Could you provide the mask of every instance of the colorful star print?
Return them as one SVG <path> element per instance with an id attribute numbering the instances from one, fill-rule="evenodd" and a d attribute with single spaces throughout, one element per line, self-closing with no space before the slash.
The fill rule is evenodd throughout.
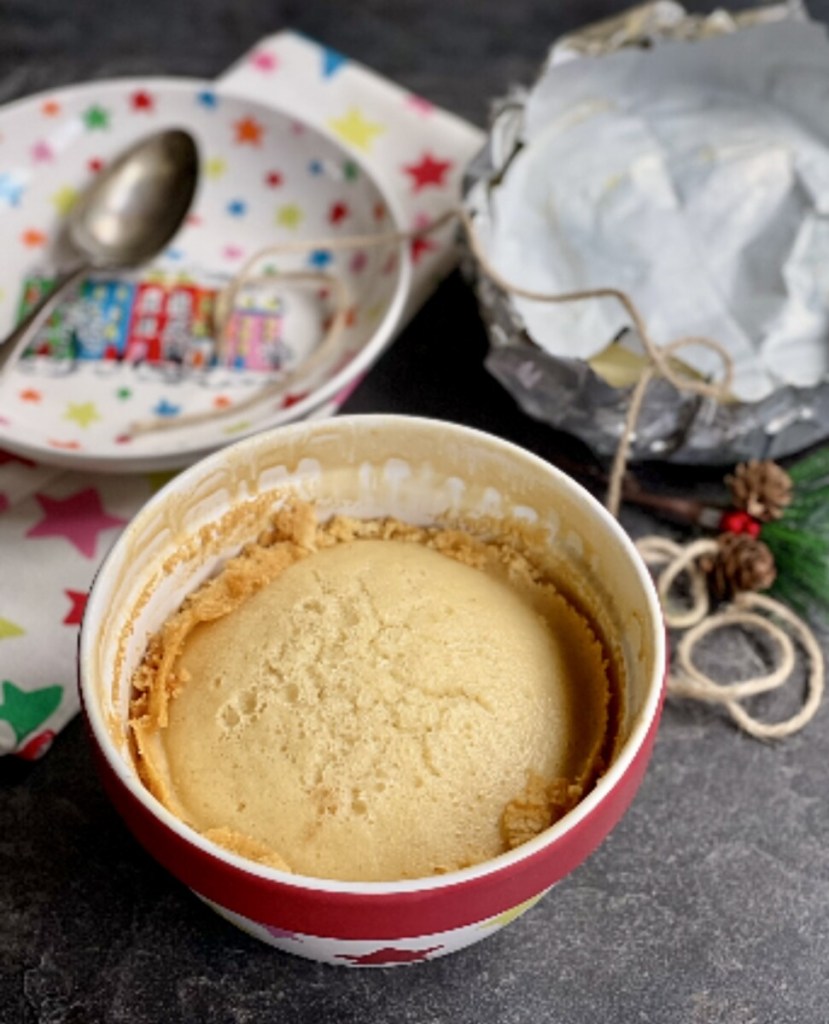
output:
<path id="1" fill-rule="evenodd" d="M 78 191 L 70 186 L 63 186 L 51 196 L 51 201 L 59 215 L 64 216 L 74 207 L 79 197 Z"/>
<path id="2" fill-rule="evenodd" d="M 350 271 L 355 274 L 362 272 L 368 264 L 368 257 L 366 253 L 362 251 L 358 251 L 352 257 L 349 266 Z"/>
<path id="3" fill-rule="evenodd" d="M 77 423 L 80 427 L 85 429 L 93 423 L 102 419 L 95 404 L 96 403 L 90 401 L 81 403 L 69 402 L 63 418 Z"/>
<path id="4" fill-rule="evenodd" d="M 47 100 L 42 104 L 41 109 L 42 114 L 47 117 L 54 117 L 60 114 L 61 110 L 61 105 L 59 102 L 52 100 Z"/>
<path id="5" fill-rule="evenodd" d="M 0 640 L 13 638 L 25 635 L 25 631 L 17 624 L 5 618 L 0 618 Z"/>
<path id="6" fill-rule="evenodd" d="M 51 162 L 54 157 L 54 152 L 48 142 L 41 140 L 34 144 L 31 150 L 31 157 L 34 162 Z"/>
<path id="7" fill-rule="evenodd" d="M 206 90 L 199 93 L 196 98 L 198 104 L 207 109 L 213 110 L 217 108 L 219 104 L 219 99 L 216 93 L 209 90 Z"/>
<path id="8" fill-rule="evenodd" d="M 86 110 L 82 115 L 83 122 L 88 130 L 101 130 L 109 128 L 110 120 L 110 115 L 107 110 L 97 105 L 93 105 Z"/>
<path id="9" fill-rule="evenodd" d="M 331 264 L 333 258 L 331 252 L 327 250 L 318 249 L 311 252 L 308 257 L 308 261 L 309 265 L 318 269 L 323 269 Z"/>
<path id="10" fill-rule="evenodd" d="M 244 216 L 247 211 L 247 205 L 242 199 L 235 199 L 228 203 L 226 209 L 231 216 L 238 217 Z"/>
<path id="11" fill-rule="evenodd" d="M 330 223 L 335 225 L 339 224 L 348 217 L 349 213 L 348 206 L 344 203 L 339 201 L 332 204 L 329 210 L 328 218 Z"/>
<path id="12" fill-rule="evenodd" d="M 347 58 L 335 50 L 326 47 L 322 49 L 322 74 L 324 78 L 332 78 L 347 62 Z"/>
<path id="13" fill-rule="evenodd" d="M 138 92 L 134 92 L 130 98 L 130 105 L 133 110 L 142 110 L 149 115 L 155 110 L 155 101 L 151 95 L 144 89 L 139 89 Z"/>
<path id="14" fill-rule="evenodd" d="M 24 186 L 10 172 L 3 172 L 0 176 L 0 201 L 4 202 L 10 207 L 17 207 L 24 192 Z"/>
<path id="15" fill-rule="evenodd" d="M 287 204 L 278 208 L 276 215 L 276 223 L 280 226 L 293 229 L 297 227 L 304 219 L 302 211 L 296 204 Z"/>
<path id="16" fill-rule="evenodd" d="M 278 60 L 275 54 L 265 51 L 257 51 L 251 56 L 250 61 L 251 65 L 259 71 L 266 73 L 270 73 L 276 70 L 278 66 Z"/>
<path id="17" fill-rule="evenodd" d="M 283 177 L 281 173 L 274 171 L 270 171 L 265 177 L 265 183 L 270 188 L 275 188 L 280 187 L 283 183 Z"/>
<path id="18" fill-rule="evenodd" d="M 412 93 L 407 100 L 411 108 L 421 115 L 428 115 L 434 112 L 434 106 L 431 102 L 420 96 Z"/>
<path id="19" fill-rule="evenodd" d="M 44 246 L 47 240 L 47 236 L 43 232 L 36 229 L 26 229 L 21 235 L 21 240 L 24 246 L 31 248 L 38 248 Z"/>
<path id="20" fill-rule="evenodd" d="M 27 388 L 19 392 L 19 397 L 21 401 L 29 403 L 37 403 L 42 400 L 42 396 L 41 392 L 33 388 Z"/>
<path id="21" fill-rule="evenodd" d="M 90 158 L 87 163 L 87 167 L 90 172 L 94 174 L 98 173 L 103 169 L 104 163 L 100 158 Z"/>
<path id="22" fill-rule="evenodd" d="M 241 433 L 247 430 L 252 426 L 249 420 L 243 420 L 245 421 L 240 421 L 225 428 L 223 431 L 224 435 L 231 436 Z"/>
<path id="23" fill-rule="evenodd" d="M 359 166 L 354 161 L 346 160 L 342 166 L 342 172 L 345 180 L 351 182 L 356 181 L 360 173 Z"/>
<path id="24" fill-rule="evenodd" d="M 32 737 L 21 747 L 16 752 L 16 756 L 25 760 L 34 761 L 42 757 L 50 748 L 55 736 L 54 730 L 47 729 L 41 733 Z"/>
<path id="25" fill-rule="evenodd" d="M 2 684 L 2 704 L 0 704 L 0 720 L 6 721 L 11 727 L 18 742 L 44 722 L 59 706 L 63 693 L 62 686 L 51 686 L 28 692 L 23 691 L 10 681 L 4 680 Z"/>
<path id="26" fill-rule="evenodd" d="M 245 253 L 244 249 L 236 245 L 226 245 L 222 250 L 223 258 L 230 261 L 237 261 L 242 259 Z"/>
<path id="27" fill-rule="evenodd" d="M 435 240 L 426 235 L 420 235 L 412 238 L 410 245 L 410 252 L 414 263 L 417 264 L 425 254 L 438 248 L 437 244 Z M 423 230 L 428 228 L 431 222 L 429 217 L 422 214 L 415 218 L 415 222 L 414 226 L 416 230 Z"/>
<path id="28" fill-rule="evenodd" d="M 226 161 L 219 157 L 207 159 L 203 168 L 205 176 L 212 179 L 217 179 L 222 177 L 226 173 L 227 167 Z"/>
<path id="29" fill-rule="evenodd" d="M 445 179 L 446 175 L 451 169 L 453 165 L 450 160 L 436 160 L 427 151 L 418 163 L 404 166 L 404 171 L 413 179 L 413 190 L 417 192 L 429 186 L 442 187 L 446 184 Z"/>
<path id="30" fill-rule="evenodd" d="M 319 176 L 323 174 L 325 170 L 324 164 L 318 159 L 313 159 L 308 166 L 309 173 L 313 176 Z"/>
<path id="31" fill-rule="evenodd" d="M 161 417 L 170 418 L 177 416 L 181 411 L 181 406 L 174 403 L 163 397 L 156 405 L 153 410 L 155 414 Z"/>
<path id="32" fill-rule="evenodd" d="M 35 497 L 44 514 L 43 518 L 26 532 L 26 536 L 32 538 L 63 538 L 71 544 L 86 558 L 95 558 L 98 535 L 108 530 L 125 525 L 126 520 L 108 515 L 103 509 L 98 492 L 92 488 L 86 488 L 65 498 L 54 498 L 37 493 Z"/>
<path id="33" fill-rule="evenodd" d="M 348 143 L 363 151 L 368 152 L 372 150 L 376 138 L 385 132 L 385 127 L 380 123 L 369 121 L 357 107 L 351 107 L 343 117 L 331 119 L 329 125 L 336 135 Z"/>
<path id="34" fill-rule="evenodd" d="M 62 621 L 63 625 L 80 625 L 87 601 L 88 597 L 88 593 L 66 589 L 64 592 L 71 602 L 71 607 Z"/>
<path id="35" fill-rule="evenodd" d="M 371 305 L 366 308 L 365 315 L 366 320 L 370 323 L 373 323 L 380 319 L 380 318 L 386 310 L 386 304 L 383 302 L 379 302 Z M 359 380 L 359 379 L 355 383 L 355 388 Z"/>
<path id="36" fill-rule="evenodd" d="M 441 944 L 423 949 L 402 949 L 391 947 L 382 947 L 365 954 L 338 954 L 337 959 L 349 960 L 352 964 L 364 966 L 400 963 L 409 963 L 428 959 L 430 954 L 443 949 Z"/>
<path id="37" fill-rule="evenodd" d="M 289 408 L 298 404 L 308 397 L 308 392 L 301 392 L 299 393 L 289 393 L 284 396 L 281 403 L 282 408 Z"/>
<path id="38" fill-rule="evenodd" d="M 413 263 L 416 264 L 429 252 L 438 249 L 436 243 L 428 237 L 419 236 L 412 239 L 410 245 L 410 252 Z"/>
<path id="39" fill-rule="evenodd" d="M 131 389 L 127 387 L 119 387 L 116 392 L 116 397 L 120 400 L 126 400 L 132 397 L 133 393 Z"/>
<path id="40" fill-rule="evenodd" d="M 262 141 L 263 128 L 262 124 L 252 117 L 245 117 L 235 123 L 234 127 L 235 135 L 235 141 L 239 144 L 249 144 L 258 146 Z"/>

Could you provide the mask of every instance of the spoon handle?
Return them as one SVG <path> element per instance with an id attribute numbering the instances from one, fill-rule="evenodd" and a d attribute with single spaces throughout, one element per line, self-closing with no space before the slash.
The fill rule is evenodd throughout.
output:
<path id="1" fill-rule="evenodd" d="M 62 297 L 71 287 L 79 282 L 89 270 L 89 266 L 81 265 L 59 275 L 51 291 L 44 296 L 23 320 L 0 343 L 0 377 L 8 372 L 25 350 L 32 337 L 48 318 Z"/>

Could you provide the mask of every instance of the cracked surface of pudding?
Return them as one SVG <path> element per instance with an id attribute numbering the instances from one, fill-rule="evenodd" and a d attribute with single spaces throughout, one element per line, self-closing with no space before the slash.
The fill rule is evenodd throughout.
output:
<path id="1" fill-rule="evenodd" d="M 605 767 L 613 726 L 607 655 L 590 622 L 504 533 L 483 539 L 456 529 L 415 527 L 392 520 L 333 519 L 319 525 L 312 506 L 289 500 L 263 534 L 192 595 L 155 636 L 134 676 L 130 719 L 139 771 L 145 784 L 170 810 L 208 838 L 253 860 L 305 875 L 355 881 L 393 880 L 428 876 L 487 860 L 539 833 L 579 801 Z"/>

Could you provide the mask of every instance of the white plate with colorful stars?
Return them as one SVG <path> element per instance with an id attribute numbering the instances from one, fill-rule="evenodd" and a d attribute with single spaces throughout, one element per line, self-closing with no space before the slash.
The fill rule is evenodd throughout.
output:
<path id="1" fill-rule="evenodd" d="M 307 247 L 264 258 L 257 272 L 267 283 L 243 290 L 219 341 L 214 314 L 218 295 L 259 250 L 289 241 L 385 234 L 400 227 L 389 198 L 364 167 L 334 140 L 281 110 L 218 92 L 209 83 L 171 79 L 142 79 L 92 83 L 18 101 L 0 109 L 0 218 L 5 248 L 0 274 L 0 331 L 4 336 L 52 283 L 56 269 L 52 246 L 61 222 L 86 185 L 119 153 L 140 138 L 165 128 L 184 128 L 194 136 L 201 156 L 197 195 L 182 229 L 158 259 L 130 273 L 91 275 L 38 332 L 25 355 L 0 381 L 0 446 L 46 463 L 96 470 L 126 472 L 176 468 L 248 434 L 306 416 L 347 391 L 379 354 L 397 324 L 409 286 L 409 256 L 401 244 L 345 248 Z M 332 290 L 323 282 L 292 286 L 278 277 L 287 270 L 335 275 L 348 293 L 344 330 L 322 359 L 313 357 L 335 312 Z"/>

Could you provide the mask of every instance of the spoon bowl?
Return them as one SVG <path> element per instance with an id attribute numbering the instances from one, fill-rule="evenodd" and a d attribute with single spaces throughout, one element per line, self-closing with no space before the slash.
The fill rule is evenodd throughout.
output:
<path id="1" fill-rule="evenodd" d="M 198 151 L 192 136 L 183 130 L 175 129 L 158 133 L 140 140 L 120 155 L 84 193 L 67 218 L 64 244 L 97 270 L 130 267 L 145 262 L 164 248 L 176 233 L 192 202 L 198 178 Z"/>
<path id="2" fill-rule="evenodd" d="M 194 197 L 198 178 L 198 149 L 191 135 L 180 129 L 169 129 L 140 139 L 116 158 L 85 190 L 68 215 L 58 236 L 55 257 L 61 270 L 52 289 L 18 326 L 0 344 L 0 375 L 7 372 L 25 350 L 31 338 L 53 311 L 61 297 L 91 271 L 128 269 L 146 262 L 165 248 L 181 226 Z"/>

